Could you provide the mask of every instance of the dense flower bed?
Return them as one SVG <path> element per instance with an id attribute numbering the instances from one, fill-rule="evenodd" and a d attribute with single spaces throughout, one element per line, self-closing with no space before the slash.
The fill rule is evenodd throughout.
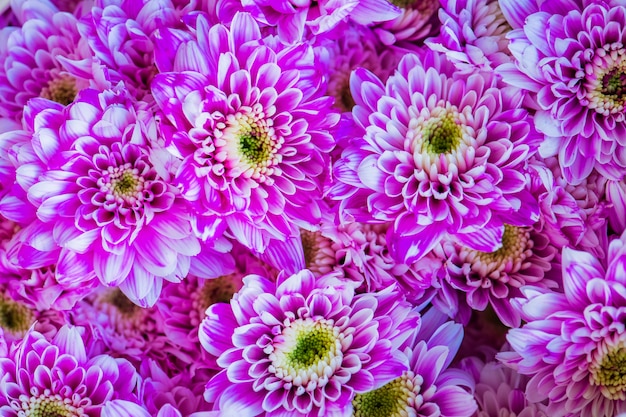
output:
<path id="1" fill-rule="evenodd" d="M 67 417 L 305 417 L 626 417 L 626 4 L 619 0 L 288 0 L 0 0 L 0 417 Z"/>

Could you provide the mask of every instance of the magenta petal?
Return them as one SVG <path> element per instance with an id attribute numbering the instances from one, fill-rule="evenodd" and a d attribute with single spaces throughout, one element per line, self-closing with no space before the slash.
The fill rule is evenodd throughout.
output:
<path id="1" fill-rule="evenodd" d="M 435 247 L 436 244 L 442 239 L 446 232 L 445 229 L 438 224 L 434 224 L 423 228 L 417 235 L 399 236 L 397 233 L 390 236 L 389 243 L 392 254 L 398 262 L 403 263 L 410 264 L 422 258 Z"/>

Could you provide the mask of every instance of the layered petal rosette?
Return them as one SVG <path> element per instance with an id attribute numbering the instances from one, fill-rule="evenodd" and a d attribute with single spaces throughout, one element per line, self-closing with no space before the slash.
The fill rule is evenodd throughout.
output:
<path id="1" fill-rule="evenodd" d="M 72 67 L 67 65 L 67 59 L 90 61 L 91 51 L 78 32 L 76 17 L 66 12 L 61 12 L 51 3 L 45 0 L 39 2 L 16 1 L 15 7 L 19 10 L 19 16 L 24 20 L 21 27 L 9 27 L 2 29 L 0 36 L 0 107 L 0 116 L 20 121 L 26 102 L 35 97 L 43 97 L 65 105 L 73 101 L 78 91 L 89 85 L 88 80 L 73 76 L 67 71 Z"/>
<path id="2" fill-rule="evenodd" d="M 626 123 L 624 106 L 626 102 L 626 10 L 622 5 L 610 7 L 604 2 L 568 2 L 565 7 L 547 2 L 507 0 L 499 2 L 513 29 L 508 36 L 511 41 L 510 50 L 517 61 L 497 68 L 506 82 L 532 92 L 539 107 L 535 117 L 535 124 L 547 137 L 542 156 L 557 155 L 565 178 L 570 182 L 578 184 L 589 175 L 594 167 L 604 175 L 616 180 L 620 180 L 626 165 Z"/>
<path id="3" fill-rule="evenodd" d="M 538 138 L 526 111 L 521 109 L 523 94 L 516 88 L 497 88 L 497 79 L 485 74 L 459 75 L 441 55 L 429 52 L 421 58 L 413 54 L 406 55 L 400 63 L 397 72 L 384 84 L 370 72 L 359 69 L 352 74 L 351 89 L 356 105 L 353 110 L 356 127 L 348 145 L 334 169 L 336 181 L 330 191 L 331 197 L 340 201 L 339 210 L 343 221 L 355 220 L 360 222 L 389 224 L 388 241 L 396 261 L 410 263 L 424 256 L 447 234 L 474 250 L 492 252 L 500 247 L 505 224 L 524 226 L 532 224 L 538 217 L 537 203 L 525 187 L 526 159 L 536 151 Z"/>
<path id="4" fill-rule="evenodd" d="M 31 416 L 79 416 L 100 417 L 102 408 L 111 400 L 122 399 L 132 404 L 137 401 L 135 392 L 138 384 L 138 376 L 135 370 L 127 361 L 104 355 L 90 356 L 88 347 L 82 339 L 79 328 L 64 326 L 50 342 L 39 333 L 31 329 L 21 341 L 10 348 L 7 356 L 0 359 L 0 415 L 8 417 Z"/>
<path id="5" fill-rule="evenodd" d="M 405 366 L 398 356 L 401 344 L 406 341 L 419 321 L 419 317 L 393 286 L 376 293 L 355 295 L 352 283 L 328 275 L 316 279 L 310 271 L 304 270 L 291 276 L 281 274 L 276 283 L 257 275 L 250 275 L 244 278 L 244 286 L 234 297 L 230 305 L 221 303 L 212 305 L 208 310 L 200 331 L 200 340 L 206 350 L 217 358 L 218 365 L 223 368 L 207 385 L 205 400 L 215 403 L 215 409 L 224 414 L 236 414 L 242 417 L 265 415 L 317 416 L 338 415 L 346 412 L 355 394 L 378 388 L 401 374 Z"/>
<path id="6" fill-rule="evenodd" d="M 621 206 L 617 195 L 615 186 L 620 182 L 608 180 L 596 172 L 592 172 L 588 177 L 576 185 L 571 184 L 564 178 L 557 157 L 550 157 L 537 161 L 531 161 L 532 169 L 540 175 L 541 183 L 534 194 L 538 196 L 543 223 L 543 228 L 553 244 L 560 248 L 567 246 L 572 248 L 589 252 L 601 259 L 605 257 L 607 233 L 607 216 L 613 229 L 619 236 L 623 231 L 618 224 L 624 221 L 614 222 Z"/>
<path id="7" fill-rule="evenodd" d="M 471 373 L 476 383 L 476 389 L 474 395 L 478 405 L 478 410 L 474 417 L 548 417 L 545 404 L 528 402 L 525 391 L 529 378 L 519 374 L 501 363 L 493 361 L 486 362 L 476 357 L 463 358 L 459 366 Z"/>
<path id="8" fill-rule="evenodd" d="M 120 0 L 95 0 L 88 13 L 80 19 L 78 26 L 81 35 L 88 43 L 95 56 L 106 66 L 108 74 L 113 85 L 122 80 L 138 99 L 149 99 L 145 96 L 150 92 L 150 84 L 157 71 L 154 65 L 154 54 L 155 46 L 151 35 L 161 26 L 174 27 L 178 25 L 181 17 L 190 7 L 189 3 L 179 10 L 172 0 L 140 0 L 131 2 Z M 76 65 L 89 72 L 89 69 L 77 62 Z"/>
<path id="9" fill-rule="evenodd" d="M 179 282 L 190 271 L 204 277 L 213 277 L 229 272 L 234 265 L 229 255 L 216 252 L 225 252 L 230 248 L 224 241 L 202 244 L 192 233 L 189 208 L 177 189 L 161 178 L 149 160 L 148 131 L 143 111 L 135 111 L 131 100 L 122 89 L 100 92 L 86 88 L 67 108 L 42 99 L 33 100 L 24 121 L 33 140 L 16 149 L 22 162 L 18 169 L 18 183 L 27 192 L 29 202 L 37 209 L 36 227 L 23 228 L 21 249 L 33 242 L 40 244 L 30 252 L 45 249 L 53 253 L 60 248 L 56 267 L 58 279 L 70 287 L 91 280 L 90 271 L 106 286 L 117 286 L 135 302 L 145 305 L 154 303 L 160 292 L 163 278 Z"/>
<path id="10" fill-rule="evenodd" d="M 270 237 L 281 239 L 293 234 L 297 225 L 310 229 L 319 224 L 320 214 L 321 185 L 328 170 L 328 154 L 334 146 L 334 140 L 329 132 L 340 118 L 331 110 L 332 98 L 323 96 L 325 88 L 314 65 L 312 48 L 301 44 L 284 48 L 273 38 L 262 38 L 257 24 L 249 14 L 239 13 L 235 17 L 229 30 L 223 24 L 210 27 L 203 16 L 197 17 L 195 35 L 180 31 L 162 31 L 161 41 L 171 46 L 157 56 L 157 65 L 162 72 L 155 77 L 152 91 L 167 121 L 162 127 L 169 150 L 182 161 L 175 175 L 175 181 L 182 189 L 184 197 L 193 203 L 199 215 L 197 229 L 202 236 L 218 235 L 225 227 L 236 240 L 258 252 L 263 251 Z"/>
<path id="11" fill-rule="evenodd" d="M 610 242 L 605 263 L 588 253 L 567 248 L 562 251 L 564 293 L 554 293 L 547 290 L 529 286 L 522 289 L 525 298 L 516 299 L 522 319 L 527 323 L 520 328 L 511 330 L 507 337 L 513 351 L 500 353 L 498 358 L 522 374 L 531 376 L 526 389 L 526 396 L 530 402 L 548 401 L 547 415 L 558 417 L 575 415 L 583 417 L 615 416 L 626 411 L 626 288 L 626 236 Z"/>
<path id="12" fill-rule="evenodd" d="M 432 49 L 446 54 L 459 70 L 470 73 L 476 69 L 491 71 L 501 64 L 511 62 L 512 58 L 508 49 L 509 41 L 506 36 L 511 29 L 500 8 L 498 1 L 494 0 L 442 0 L 439 16 L 442 25 L 437 36 L 426 40 L 427 45 Z"/>
<path id="13" fill-rule="evenodd" d="M 171 359 L 167 355 L 176 351 L 175 344 L 166 337 L 162 320 L 155 308 L 143 308 L 135 304 L 122 293 L 119 288 L 105 288 L 101 287 L 76 305 L 68 314 L 73 325 L 93 329 L 98 349 L 103 353 L 126 359 L 138 368 L 143 362 L 149 359 L 156 360 L 163 366 Z"/>
<path id="14" fill-rule="evenodd" d="M 445 240 L 434 250 L 440 258 L 445 259 L 445 277 L 441 285 L 447 287 L 438 292 L 434 302 L 437 307 L 465 324 L 470 320 L 468 308 L 482 311 L 491 305 L 501 322 L 508 327 L 519 327 L 521 320 L 519 313 L 513 307 L 510 300 L 521 295 L 519 288 L 525 285 L 533 285 L 558 290 L 560 286 L 559 260 L 557 247 L 551 243 L 549 236 L 543 229 L 543 222 L 539 221 L 534 227 L 521 227 L 505 225 L 500 248 L 492 252 L 477 251 L 457 244 L 450 240 Z M 458 304 L 450 301 L 458 298 Z M 449 291 L 456 291 L 452 296 Z"/>

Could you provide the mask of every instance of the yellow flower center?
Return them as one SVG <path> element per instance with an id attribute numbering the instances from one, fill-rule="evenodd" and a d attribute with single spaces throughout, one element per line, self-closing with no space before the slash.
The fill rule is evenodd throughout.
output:
<path id="1" fill-rule="evenodd" d="M 420 406 L 423 401 L 421 396 L 419 395 L 421 384 L 416 384 L 413 372 L 406 371 L 403 375 L 390 382 L 378 389 L 362 394 L 357 394 L 353 401 L 353 417 L 403 417 L 414 415 L 416 408 Z M 416 378 L 419 381 L 421 377 Z"/>
<path id="2" fill-rule="evenodd" d="M 49 81 L 48 85 L 41 90 L 40 97 L 51 100 L 66 106 L 73 102 L 77 93 L 76 82 L 74 78 L 68 75 L 63 75 Z"/>
<path id="3" fill-rule="evenodd" d="M 602 343 L 596 351 L 590 366 L 590 383 L 600 387 L 602 394 L 609 399 L 626 401 L 626 341 L 620 341 L 616 344 L 610 343 Z"/>
<path id="4" fill-rule="evenodd" d="M 322 319 L 318 320 L 308 318 L 294 320 L 285 328 L 282 333 L 274 338 L 273 349 L 269 357 L 272 362 L 269 370 L 284 381 L 307 390 L 311 390 L 326 385 L 329 379 L 341 366 L 343 358 L 342 346 L 343 334 L 330 322 Z"/>
<path id="5" fill-rule="evenodd" d="M 16 335 L 26 332 L 30 327 L 34 320 L 33 312 L 24 305 L 18 303 L 10 299 L 0 297 L 0 327 L 9 333 Z"/>

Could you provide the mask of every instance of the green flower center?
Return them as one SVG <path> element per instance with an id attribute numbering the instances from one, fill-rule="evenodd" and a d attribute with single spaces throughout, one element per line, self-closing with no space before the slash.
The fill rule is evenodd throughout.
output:
<path id="1" fill-rule="evenodd" d="M 351 111 L 356 104 L 352 96 L 348 81 L 341 90 L 339 95 L 341 106 L 340 106 L 343 110 L 348 112 Z"/>
<path id="2" fill-rule="evenodd" d="M 19 334 L 27 331 L 34 321 L 33 313 L 26 306 L 9 299 L 0 298 L 0 326 L 6 331 L 12 334 Z"/>
<path id="3" fill-rule="evenodd" d="M 416 404 L 420 399 L 417 394 L 419 393 L 419 385 L 415 385 L 412 376 L 412 372 L 405 372 L 402 376 L 397 378 L 380 388 L 363 394 L 357 394 L 353 401 L 353 417 L 404 417 L 408 415 L 415 415 Z"/>
<path id="4" fill-rule="evenodd" d="M 440 117 L 429 120 L 424 127 L 422 135 L 424 149 L 433 154 L 437 155 L 450 153 L 461 143 L 462 137 L 462 132 L 461 127 L 457 124 L 452 115 L 445 113 Z"/>
<path id="5" fill-rule="evenodd" d="M 405 9 L 417 2 L 414 0 L 390 0 L 390 2 L 394 5 L 398 6 L 400 8 L 405 8 Z"/>
<path id="6" fill-rule="evenodd" d="M 141 186 L 138 175 L 131 170 L 126 170 L 117 177 L 111 179 L 111 187 L 114 195 L 119 196 L 127 197 L 135 194 L 139 191 L 141 191 Z"/>
<path id="7" fill-rule="evenodd" d="M 41 97 L 51 100 L 66 106 L 72 103 L 76 97 L 77 91 L 75 79 L 72 76 L 64 75 L 57 78 L 50 80 L 47 86 L 43 88 L 40 94 Z"/>
<path id="8" fill-rule="evenodd" d="M 248 130 L 240 134 L 239 141 L 239 149 L 243 156 L 244 156 L 248 163 L 255 165 L 260 164 L 268 160 L 271 154 L 272 146 L 269 139 L 256 129 L 256 126 L 250 126 Z"/>
<path id="9" fill-rule="evenodd" d="M 334 335 L 329 329 L 321 326 L 317 326 L 310 330 L 301 332 L 298 334 L 295 348 L 286 355 L 289 363 L 295 367 L 309 367 L 323 359 L 330 351 L 334 344 Z"/>
<path id="10" fill-rule="evenodd" d="M 268 356 L 272 363 L 269 369 L 279 378 L 296 386 L 301 386 L 312 389 L 316 387 L 324 386 L 337 369 L 341 367 L 343 355 L 342 348 L 343 335 L 332 323 L 322 319 L 316 320 L 308 318 L 305 319 L 297 319 L 284 328 L 282 333 L 274 338 L 273 345 L 273 352 Z"/>
<path id="11" fill-rule="evenodd" d="M 590 367 L 591 375 L 590 377 L 592 385 L 596 385 L 601 387 L 601 391 L 605 397 L 615 400 L 626 400 L 626 342 L 619 342 L 617 345 L 609 347 L 603 344 L 598 350 Z"/>
<path id="12" fill-rule="evenodd" d="M 605 116 L 615 114 L 618 120 L 623 120 L 623 114 L 626 102 L 626 60 L 619 44 L 612 44 L 596 50 L 592 60 L 589 64 L 585 65 L 584 70 L 578 71 L 576 75 L 582 80 L 587 92 L 584 98 L 581 99 L 581 104 L 586 106 Z"/>
<path id="13" fill-rule="evenodd" d="M 238 113 L 225 115 L 225 120 L 216 123 L 213 142 L 215 149 L 208 148 L 205 150 L 207 157 L 213 159 L 213 170 L 224 170 L 224 175 L 231 178 L 243 177 L 253 179 L 260 183 L 273 184 L 276 166 L 282 162 L 283 155 L 279 152 L 284 142 L 283 138 L 278 135 L 273 126 L 274 121 L 266 116 L 261 105 L 257 104 L 251 108 L 243 106 Z"/>
<path id="14" fill-rule="evenodd" d="M 602 85 L 601 91 L 604 95 L 612 98 L 616 100 L 623 100 L 626 93 L 626 74 L 620 69 L 614 68 L 605 74 L 602 78 L 601 86 Z"/>

